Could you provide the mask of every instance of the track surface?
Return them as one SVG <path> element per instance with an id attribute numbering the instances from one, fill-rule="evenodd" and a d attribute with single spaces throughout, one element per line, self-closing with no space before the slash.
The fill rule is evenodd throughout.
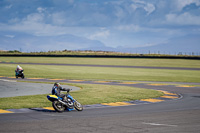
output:
<path id="1" fill-rule="evenodd" d="M 156 89 L 168 91 L 181 94 L 183 97 L 180 99 L 173 100 L 169 100 L 162 102 L 157 103 L 136 105 L 128 106 L 112 107 L 102 108 L 96 108 L 86 109 L 81 112 L 74 111 L 61 113 L 57 113 L 53 111 L 46 111 L 34 110 L 27 112 L 22 113 L 0 114 L 0 132 L 31 132 L 35 133 L 42 132 L 50 133 L 59 132 L 64 133 L 68 132 L 73 133 L 89 133 L 87 132 L 108 133 L 112 132 L 115 133 L 124 133 L 128 132 L 133 133 L 165 133 L 169 132 L 184 133 L 188 133 L 190 132 L 195 133 L 200 132 L 200 91 L 200 87 L 190 87 L 184 86 L 180 87 L 171 85 L 156 85 L 155 82 L 153 86 L 146 83 L 138 83 L 136 84 L 124 84 L 122 85 L 137 87 L 152 89 Z M 111 83 L 103 83 L 99 82 L 98 84 L 118 85 L 120 84 L 109 82 Z M 84 83 L 92 83 L 87 81 L 71 81 L 69 82 Z M 29 80 L 34 80 L 32 79 L 26 79 Z M 61 80 L 60 82 L 65 82 Z"/>
<path id="2" fill-rule="evenodd" d="M 53 86 L 53 83 L 52 85 L 50 84 L 32 83 L 20 82 L 16 82 L 15 80 L 5 79 L 1 79 L 0 77 L 0 98 L 3 97 L 9 97 L 22 96 L 31 95 L 46 94 L 51 93 L 51 90 Z M 62 85 L 63 88 L 70 88 L 75 91 L 81 88 L 66 85 Z"/>
<path id="3" fill-rule="evenodd" d="M 184 97 L 174 100 L 167 100 L 163 102 L 154 103 L 137 105 L 113 107 L 105 107 L 85 109 L 81 112 L 74 111 L 61 113 L 57 113 L 53 111 L 47 111 L 36 109 L 32 109 L 27 111 L 27 109 L 21 109 L 20 113 L 0 114 L 0 132 L 4 133 L 9 132 L 27 132 L 34 133 L 38 132 L 51 133 L 57 132 L 62 133 L 86 133 L 90 132 L 101 133 L 111 133 L 109 132 L 118 133 L 166 133 L 170 132 L 183 133 L 195 133 L 200 132 L 200 87 L 183 86 L 165 85 L 161 85 L 160 82 L 152 82 L 152 86 L 148 83 L 124 84 L 120 84 L 112 82 L 105 83 L 103 82 L 96 82 L 95 84 L 121 85 L 128 86 L 145 88 L 150 89 L 154 89 L 163 90 L 180 94 Z M 94 65 L 70 64 L 59 64 L 59 65 L 78 66 L 103 67 L 114 67 L 137 68 L 160 69 L 190 70 L 200 70 L 199 68 L 189 68 L 155 67 L 131 66 Z M 95 83 L 90 81 L 64 80 L 58 80 L 59 82 L 82 83 Z M 30 81 L 37 81 L 54 82 L 54 80 L 42 79 L 24 79 Z M 40 84 L 38 87 L 36 84 L 29 84 L 34 88 L 53 87 Z M 19 63 L 22 64 L 47 65 L 58 65 L 58 64 L 29 63 Z M 28 84 L 23 86 L 16 83 L 15 86 L 23 89 L 27 88 Z M 10 86 L 9 82 L 1 83 L 1 86 Z M 20 64 L 18 63 L 7 63 L 5 64 Z M 44 89 L 39 91 L 46 93 Z M 6 96 L 7 95 L 2 93 L 6 90 L 0 93 Z M 3 80 L 12 80 L 8 78 Z M 17 95 L 17 93 L 13 93 L 12 95 Z M 1 63 L 5 63 L 6 62 L 0 62 Z M 18 91 L 17 89 L 14 91 Z"/>

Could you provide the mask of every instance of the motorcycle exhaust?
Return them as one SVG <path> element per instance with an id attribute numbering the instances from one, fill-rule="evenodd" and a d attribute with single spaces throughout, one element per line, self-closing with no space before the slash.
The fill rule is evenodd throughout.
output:
<path id="1" fill-rule="evenodd" d="M 65 105 L 69 105 L 68 104 L 64 102 L 59 99 L 58 101 Z"/>
<path id="2" fill-rule="evenodd" d="M 71 107 L 70 107 L 68 103 L 61 101 L 63 100 L 58 99 L 59 102 L 65 105 L 69 108 L 73 108 Z"/>

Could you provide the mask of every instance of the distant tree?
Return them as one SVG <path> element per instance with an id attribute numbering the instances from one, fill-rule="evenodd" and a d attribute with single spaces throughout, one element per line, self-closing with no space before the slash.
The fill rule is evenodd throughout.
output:
<path id="1" fill-rule="evenodd" d="M 12 50 L 14 51 L 7 51 L 10 53 L 21 53 L 21 52 L 17 50 Z"/>

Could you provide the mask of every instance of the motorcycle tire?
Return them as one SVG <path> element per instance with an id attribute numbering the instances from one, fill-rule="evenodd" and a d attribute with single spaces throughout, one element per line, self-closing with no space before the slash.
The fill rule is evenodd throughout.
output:
<path id="1" fill-rule="evenodd" d="M 83 106 L 77 101 L 75 101 L 74 104 L 75 109 L 78 111 L 82 111 L 83 110 Z"/>
<path id="2" fill-rule="evenodd" d="M 21 78 L 24 79 L 25 76 L 24 75 L 23 73 Z"/>
<path id="3" fill-rule="evenodd" d="M 74 108 L 74 104 L 72 100 L 72 99 L 67 97 L 67 106 L 69 109 L 73 109 Z"/>
<path id="4" fill-rule="evenodd" d="M 63 104 L 58 101 L 53 101 L 52 105 L 54 109 L 58 112 L 64 112 L 66 108 Z"/>

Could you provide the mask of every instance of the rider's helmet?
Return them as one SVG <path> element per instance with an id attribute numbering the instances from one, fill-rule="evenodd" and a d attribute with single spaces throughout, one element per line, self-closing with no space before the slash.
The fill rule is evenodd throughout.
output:
<path id="1" fill-rule="evenodd" d="M 60 86 L 60 83 L 56 82 L 55 81 L 54 86 Z"/>

